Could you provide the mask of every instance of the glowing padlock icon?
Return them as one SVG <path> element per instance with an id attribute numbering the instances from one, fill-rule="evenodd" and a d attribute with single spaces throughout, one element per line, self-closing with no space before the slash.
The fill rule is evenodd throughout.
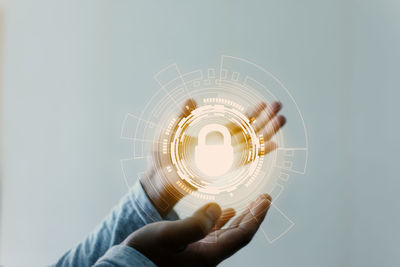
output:
<path id="1" fill-rule="evenodd" d="M 233 148 L 231 144 L 231 136 L 229 130 L 225 127 L 221 125 L 217 124 L 208 124 L 201 129 L 198 136 L 198 144 L 195 148 L 195 162 L 198 168 L 205 174 L 209 176 L 219 176 L 224 174 L 231 168 L 233 161 Z M 223 138 L 223 145 L 206 145 L 206 138 L 208 134 L 213 132 L 217 132 L 222 134 Z"/>

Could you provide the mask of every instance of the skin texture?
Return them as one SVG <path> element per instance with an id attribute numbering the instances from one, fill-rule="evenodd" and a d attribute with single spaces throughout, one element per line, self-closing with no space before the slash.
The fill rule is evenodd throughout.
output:
<path id="1" fill-rule="evenodd" d="M 192 216 L 182 220 L 174 221 L 166 221 L 149 224 L 136 231 L 126 238 L 122 244 L 129 246 L 139 251 L 159 266 L 215 266 L 235 253 L 250 242 L 266 215 L 271 203 L 271 197 L 265 194 L 260 196 L 253 202 L 248 207 L 245 211 L 233 220 L 227 228 L 221 229 L 236 213 L 231 209 L 221 211 L 220 207 L 215 203 L 211 203 L 207 204 L 195 212 Z"/>

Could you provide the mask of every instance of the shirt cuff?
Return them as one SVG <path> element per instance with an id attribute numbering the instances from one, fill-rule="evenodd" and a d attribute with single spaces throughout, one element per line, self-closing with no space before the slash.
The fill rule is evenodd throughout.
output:
<path id="1" fill-rule="evenodd" d="M 133 248 L 123 245 L 117 245 L 110 248 L 106 253 L 106 254 L 99 259 L 94 266 L 98 267 L 115 266 L 120 266 L 118 267 L 127 266 L 134 266 L 153 267 L 157 267 L 155 264 L 142 254 Z"/>
<path id="2" fill-rule="evenodd" d="M 131 201 L 133 207 L 137 212 L 141 219 L 145 225 L 150 223 L 159 221 L 163 220 L 157 210 L 153 205 L 151 201 L 148 197 L 141 184 L 139 178 L 134 185 L 130 190 L 129 194 L 128 194 Z M 180 218 L 173 209 L 164 219 L 171 220 L 177 220 Z"/>

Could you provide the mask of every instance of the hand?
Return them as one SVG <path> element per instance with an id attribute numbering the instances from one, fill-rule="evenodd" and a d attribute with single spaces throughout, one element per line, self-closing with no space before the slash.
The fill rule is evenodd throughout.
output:
<path id="1" fill-rule="evenodd" d="M 282 115 L 278 115 L 283 105 L 279 102 L 275 102 L 268 104 L 264 102 L 260 102 L 260 103 L 246 113 L 247 116 L 250 120 L 253 127 L 258 136 L 262 136 L 264 140 L 265 149 L 262 153 L 265 155 L 273 151 L 277 148 L 277 144 L 270 139 L 284 126 L 286 122 L 286 118 Z M 238 136 L 237 141 L 235 148 L 235 151 L 240 151 L 244 149 L 245 141 L 242 136 L 237 134 L 241 131 L 241 129 L 232 125 L 230 128 L 234 135 Z"/>
<path id="2" fill-rule="evenodd" d="M 156 145 L 153 154 L 153 165 L 141 180 L 141 183 L 146 193 L 159 213 L 163 218 L 171 211 L 176 203 L 184 196 L 176 188 L 175 182 L 179 180 L 179 175 L 174 167 L 170 172 L 163 170 L 168 166 L 172 166 L 171 155 L 162 153 Z M 186 100 L 176 121 L 172 128 L 172 133 L 176 131 L 178 124 L 183 118 L 187 116 L 197 107 L 197 103 L 192 99 Z M 159 175 L 162 175 L 164 179 L 160 179 Z M 169 135 L 173 137 L 173 134 Z"/>
<path id="3" fill-rule="evenodd" d="M 174 221 L 166 221 L 149 224 L 134 232 L 123 241 L 122 244 L 132 247 L 140 252 L 159 266 L 215 266 L 235 253 L 250 242 L 265 217 L 271 203 L 271 199 L 269 195 L 261 195 L 253 202 L 248 207 L 244 212 L 233 220 L 227 229 L 221 229 L 235 214 L 234 209 L 227 209 L 222 212 L 219 206 L 214 203 L 207 204 L 198 210 L 190 217 L 182 220 Z"/>
<path id="4" fill-rule="evenodd" d="M 153 159 L 156 161 L 147 173 L 141 180 L 142 185 L 150 199 L 162 217 L 165 217 L 172 209 L 177 202 L 184 196 L 176 188 L 175 182 L 181 179 L 174 168 L 170 171 L 161 171 L 168 166 L 172 166 L 171 158 L 169 154 L 162 153 L 159 149 L 155 149 Z M 284 116 L 278 114 L 282 107 L 279 102 L 275 102 L 268 104 L 261 102 L 246 113 L 258 135 L 262 135 L 264 139 L 264 149 L 263 154 L 268 154 L 277 148 L 277 144 L 270 140 L 279 130 L 285 124 L 286 120 Z M 239 134 L 240 129 L 233 125 L 226 125 L 230 130 L 233 137 L 233 141 L 234 151 L 241 151 L 245 149 L 246 141 L 243 136 Z M 176 130 L 179 121 L 190 114 L 197 106 L 196 102 L 192 99 L 188 99 L 184 104 L 172 131 Z M 197 137 L 185 136 L 191 140 L 186 143 L 197 144 Z M 159 175 L 163 175 L 165 179 L 160 179 Z M 193 190 L 197 188 L 192 188 L 189 184 L 185 184 Z M 158 170 L 159 174 L 155 175 Z"/>

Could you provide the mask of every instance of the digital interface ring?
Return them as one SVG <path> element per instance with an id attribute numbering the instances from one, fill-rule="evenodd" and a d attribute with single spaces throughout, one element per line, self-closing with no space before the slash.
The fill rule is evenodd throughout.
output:
<path id="1" fill-rule="evenodd" d="M 239 111 L 235 109 L 234 105 L 230 105 L 230 101 L 223 99 L 219 102 L 227 103 L 224 106 L 215 99 L 210 98 L 202 100 L 205 105 L 198 108 L 178 123 L 178 128 L 171 143 L 171 153 L 172 161 L 178 170 L 180 177 L 202 193 L 207 194 L 218 194 L 222 192 L 232 192 L 240 185 L 249 180 L 256 170 L 261 168 L 258 164 L 262 164 L 263 152 L 263 146 L 262 137 L 258 137 L 251 124 L 250 119 Z M 248 165 L 247 167 L 233 175 L 232 173 L 218 177 L 218 181 L 203 179 L 199 179 L 199 177 L 204 177 L 204 174 L 196 169 L 196 164 L 189 164 L 193 161 L 189 159 L 193 154 L 185 148 L 190 147 L 190 139 L 186 137 L 188 131 L 193 130 L 203 123 L 207 123 L 210 121 L 222 121 L 226 120 L 225 124 L 232 124 L 240 130 L 241 138 L 246 139 L 245 148 L 234 164 L 237 165 Z"/>
<path id="2" fill-rule="evenodd" d="M 299 108 L 293 97 L 283 83 L 264 68 L 250 61 L 236 57 L 223 55 L 217 67 L 181 72 L 177 64 L 171 64 L 153 76 L 160 87 L 143 108 L 140 115 L 126 114 L 121 131 L 121 138 L 131 141 L 134 150 L 131 156 L 120 161 L 125 182 L 130 188 L 140 176 L 145 175 L 145 168 L 142 173 L 137 173 L 137 166 L 150 162 L 155 165 L 159 182 L 173 184 L 177 191 L 186 196 L 175 207 L 181 217 L 189 216 L 200 206 L 211 201 L 217 202 L 222 208 L 233 207 L 239 215 L 259 194 L 268 193 L 273 199 L 267 218 L 260 228 L 269 244 L 284 236 L 295 224 L 278 206 L 280 197 L 286 187 L 290 177 L 300 177 L 306 170 L 308 155 L 308 139 L 305 124 Z M 282 112 L 287 118 L 287 124 L 269 140 L 264 140 L 264 136 L 255 130 L 258 119 L 248 117 L 248 110 L 261 101 L 268 103 L 279 101 L 284 105 Z M 194 99 L 197 107 L 183 117 L 179 115 L 182 111 L 182 106 L 187 99 Z M 208 132 L 216 132 L 210 143 L 208 133 L 202 135 L 204 140 L 199 140 L 199 134 L 202 130 Z M 269 141 L 277 144 L 277 150 L 266 153 Z M 207 150 L 214 153 L 203 153 Z M 158 151 L 155 156 L 154 150 Z"/>

